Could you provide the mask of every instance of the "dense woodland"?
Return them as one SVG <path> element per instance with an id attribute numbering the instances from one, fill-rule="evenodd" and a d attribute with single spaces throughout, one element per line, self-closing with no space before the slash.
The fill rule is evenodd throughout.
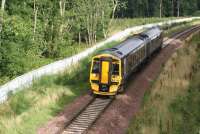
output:
<path id="1" fill-rule="evenodd" d="M 1 5 L 0 18 L 0 77 L 5 77 L 9 79 L 14 76 L 22 74 L 27 71 L 28 71 L 37 65 L 31 65 L 36 62 L 40 65 L 44 64 L 46 63 L 39 63 L 43 59 L 54 60 L 58 58 L 65 57 L 69 52 L 69 48 L 75 48 L 78 46 L 91 45 L 95 43 L 96 41 L 107 37 L 109 29 L 114 19 L 119 18 L 151 17 L 169 17 L 190 16 L 198 13 L 200 6 L 200 0 L 0 0 Z"/>

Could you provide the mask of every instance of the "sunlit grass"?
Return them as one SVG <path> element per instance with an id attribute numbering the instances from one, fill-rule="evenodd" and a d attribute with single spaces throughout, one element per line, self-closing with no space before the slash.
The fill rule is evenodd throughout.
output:
<path id="1" fill-rule="evenodd" d="M 136 116 L 131 123 L 127 133 L 134 134 L 171 134 L 175 133 L 178 134 L 181 132 L 176 130 L 176 126 L 179 125 L 174 123 L 179 121 L 176 121 L 182 118 L 178 117 L 171 112 L 171 105 L 177 98 L 177 96 L 182 96 L 187 93 L 187 90 L 190 84 L 193 75 L 195 75 L 194 67 L 198 61 L 198 55 L 199 49 L 197 52 L 197 42 L 200 42 L 199 38 L 200 36 L 199 34 L 192 39 L 196 42 L 188 42 L 180 49 L 175 53 L 165 65 L 162 72 L 159 77 L 154 83 L 150 93 L 147 93 L 143 107 Z M 185 124 L 185 121 L 180 123 Z"/>
<path id="2" fill-rule="evenodd" d="M 190 22 L 185 23 L 185 22 L 181 24 L 175 24 L 177 25 L 173 27 L 168 29 L 168 30 L 165 31 L 165 36 L 168 36 L 173 35 L 178 32 L 180 32 L 187 29 L 192 26 L 199 24 L 200 24 L 200 20 L 198 19 L 196 20 L 194 20 Z"/>
<path id="3" fill-rule="evenodd" d="M 84 94 L 88 91 L 89 87 L 89 68 L 91 59 L 91 55 L 83 60 L 78 64 L 73 66 L 73 69 L 69 70 L 64 73 L 59 75 L 47 76 L 44 77 L 39 80 L 34 82 L 33 86 L 28 89 L 23 90 L 16 94 L 11 96 L 9 100 L 4 104 L 0 105 L 0 133 L 6 133 L 10 134 L 21 133 L 36 133 L 36 130 L 43 125 L 52 118 L 59 112 L 63 109 L 64 105 L 66 105 L 73 101 L 77 97 Z M 108 44 L 104 47 L 99 50 L 109 47 L 108 48 L 119 43 L 120 42 L 113 42 Z"/>
<path id="4" fill-rule="evenodd" d="M 125 29 L 128 28 L 139 25 L 149 24 L 152 23 L 156 23 L 158 22 L 170 20 L 176 19 L 178 18 L 172 17 L 166 18 L 150 17 L 148 18 L 141 18 L 127 19 L 129 18 L 125 19 L 127 18 L 119 19 L 115 19 L 112 24 L 109 30 L 109 35 L 113 35 L 112 34 Z"/>
<path id="5" fill-rule="evenodd" d="M 37 129 L 50 119 L 57 115 L 61 110 L 62 112 L 63 107 L 73 101 L 77 96 L 83 95 L 87 93 L 89 89 L 89 72 L 90 66 L 91 56 L 90 56 L 72 67 L 73 69 L 68 70 L 64 73 L 59 75 L 45 76 L 40 79 L 34 83 L 32 87 L 23 90 L 14 95 L 11 95 L 8 101 L 0 105 L 0 133 L 12 134 L 19 133 L 28 133 L 32 134 L 36 133 Z M 101 48 L 95 52 L 95 53 L 101 50 L 114 45 L 118 44 L 118 42 L 112 42 Z"/>
<path id="6" fill-rule="evenodd" d="M 65 86 L 58 84 L 57 85 L 58 76 L 50 77 L 46 77 L 42 78 L 42 80 L 38 82 L 35 83 L 31 88 L 18 93 L 17 94 L 12 96 L 6 104 L 1 105 L 0 108 L 1 113 L 0 114 L 0 119 L 1 117 L 0 123 L 0 132 L 5 133 L 35 133 L 37 128 L 45 122 L 57 114 L 64 106 L 65 105 L 69 103 L 75 98 L 80 95 L 85 93 L 87 91 L 84 87 L 82 90 L 74 90 L 68 87 L 67 85 Z"/>

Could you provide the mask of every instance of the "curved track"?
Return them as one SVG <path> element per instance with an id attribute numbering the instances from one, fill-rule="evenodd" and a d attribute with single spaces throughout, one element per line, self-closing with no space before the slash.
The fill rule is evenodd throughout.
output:
<path id="1" fill-rule="evenodd" d="M 88 105 L 81 110 L 67 125 L 66 123 L 66 128 L 60 133 L 65 134 L 79 134 L 86 133 L 87 131 L 93 124 L 103 112 L 109 105 L 113 100 L 112 98 L 108 98 L 104 97 L 100 98 L 93 98 Z M 163 48 L 167 47 L 170 43 L 177 39 L 184 39 L 193 33 L 194 33 L 200 30 L 200 26 L 199 25 L 190 28 L 182 32 L 176 34 L 169 39 L 164 40 L 163 44 Z"/>

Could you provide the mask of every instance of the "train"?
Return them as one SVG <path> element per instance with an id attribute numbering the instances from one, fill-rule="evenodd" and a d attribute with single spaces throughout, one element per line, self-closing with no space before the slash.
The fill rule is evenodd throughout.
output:
<path id="1" fill-rule="evenodd" d="M 150 28 L 139 34 L 129 37 L 124 41 L 117 45 L 111 48 L 106 49 L 102 51 L 96 55 L 92 57 L 89 80 L 90 82 L 92 94 L 99 95 L 115 96 L 117 94 L 124 91 L 125 87 L 126 87 L 127 81 L 136 69 L 137 70 L 144 63 L 150 59 L 155 52 L 160 50 L 162 49 L 163 37 L 163 31 L 160 27 L 156 26 L 157 27 Z"/>

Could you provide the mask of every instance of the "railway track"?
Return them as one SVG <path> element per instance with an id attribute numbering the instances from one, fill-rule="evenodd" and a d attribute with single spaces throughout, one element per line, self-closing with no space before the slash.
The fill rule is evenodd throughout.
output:
<path id="1" fill-rule="evenodd" d="M 111 103 L 113 100 L 113 98 L 103 97 L 99 98 L 95 97 L 87 104 L 85 108 L 84 108 L 68 123 L 65 128 L 61 133 L 64 134 L 79 134 L 86 133 L 87 131 L 94 123 L 103 112 Z M 176 34 L 172 37 L 163 41 L 163 48 L 167 47 L 170 43 L 177 39 L 183 39 L 187 37 L 192 33 L 196 32 L 200 30 L 200 25 L 198 25 L 190 28 L 182 32 Z"/>
<path id="2" fill-rule="evenodd" d="M 113 99 L 111 98 L 107 98 L 103 97 L 105 98 L 95 98 L 82 110 L 79 113 L 71 122 L 62 133 L 63 134 L 81 134 L 85 132 L 96 120 L 99 116 L 106 108 L 111 103 Z"/>
<path id="3" fill-rule="evenodd" d="M 190 35 L 192 33 L 196 32 L 200 30 L 200 25 L 199 25 L 192 27 L 182 32 L 178 33 L 174 35 L 169 39 L 165 39 L 163 42 L 163 47 L 161 48 L 163 48 L 167 47 L 170 43 L 177 39 L 183 39 Z"/>

